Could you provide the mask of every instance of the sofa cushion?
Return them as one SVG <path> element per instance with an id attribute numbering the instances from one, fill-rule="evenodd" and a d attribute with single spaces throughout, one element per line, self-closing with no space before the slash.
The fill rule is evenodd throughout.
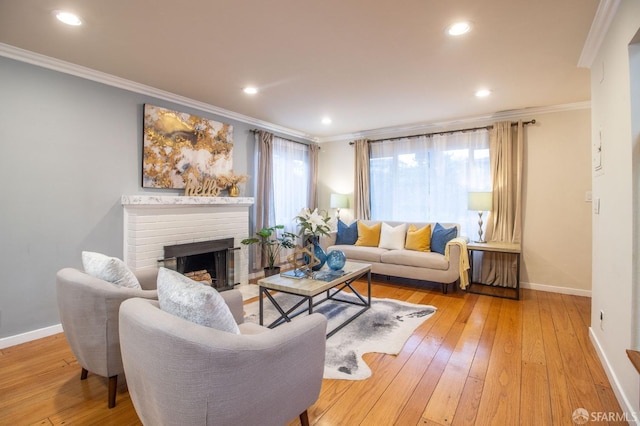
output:
<path id="1" fill-rule="evenodd" d="M 335 245 L 351 245 L 355 244 L 358 238 L 358 228 L 357 221 L 355 221 L 350 225 L 347 226 L 342 220 L 338 220 L 337 228 L 336 241 Z"/>
<path id="2" fill-rule="evenodd" d="M 392 250 L 395 250 L 404 248 L 405 241 L 406 237 L 406 224 L 401 224 L 397 226 L 393 227 L 386 223 L 382 223 L 381 228 L 380 236 L 379 247 Z"/>
<path id="3" fill-rule="evenodd" d="M 381 223 L 376 223 L 369 226 L 365 224 L 360 221 L 357 222 L 358 234 L 358 239 L 355 244 L 357 246 L 378 247 L 380 238 L 381 227 Z"/>
<path id="4" fill-rule="evenodd" d="M 381 255 L 387 252 L 388 250 L 377 247 L 372 247 L 348 245 L 335 245 L 328 247 L 327 252 L 334 250 L 339 250 L 343 252 L 348 260 L 356 260 L 366 262 L 374 262 L 379 263 L 381 260 Z"/>
<path id="5" fill-rule="evenodd" d="M 381 259 L 382 263 L 426 268 L 440 270 L 447 270 L 449 266 L 449 263 L 443 255 L 433 252 L 423 252 L 401 249 L 403 250 L 390 250 L 382 254 Z"/>
<path id="6" fill-rule="evenodd" d="M 111 283 L 117 286 L 137 289 L 141 289 L 141 285 L 135 275 L 126 265 L 122 260 L 114 257 L 110 257 L 100 253 L 84 251 L 81 254 L 84 271 L 91 276 Z"/>
<path id="7" fill-rule="evenodd" d="M 429 224 L 419 229 L 413 224 L 408 227 L 405 245 L 405 249 L 417 251 L 427 252 L 431 251 L 430 247 L 431 239 L 431 225 Z"/>
<path id="8" fill-rule="evenodd" d="M 457 227 L 445 228 L 437 222 L 433 230 L 431 242 L 431 250 L 444 255 L 446 245 L 449 241 L 457 236 Z"/>
<path id="9" fill-rule="evenodd" d="M 240 334 L 239 328 L 229 308 L 222 297 L 213 287 L 194 281 L 175 271 L 159 267 L 157 288 L 159 305 L 162 310 L 197 324 L 236 334 Z"/>

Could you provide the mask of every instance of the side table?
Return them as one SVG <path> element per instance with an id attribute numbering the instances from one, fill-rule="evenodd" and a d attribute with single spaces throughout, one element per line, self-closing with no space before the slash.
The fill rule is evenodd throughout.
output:
<path id="1" fill-rule="evenodd" d="M 490 242 L 483 243 L 475 242 L 469 242 L 467 245 L 469 256 L 470 267 L 469 272 L 469 284 L 467 288 L 468 292 L 472 293 L 519 300 L 520 280 L 520 263 L 522 250 L 520 243 Z M 490 252 L 512 254 L 516 257 L 517 270 L 516 273 L 516 287 L 508 287 L 496 286 L 477 282 L 473 282 L 473 251 Z M 508 295 L 493 292 L 483 292 L 475 290 L 473 286 L 481 286 L 490 287 L 498 289 L 506 289 L 515 291 L 515 295 L 512 297 Z"/>

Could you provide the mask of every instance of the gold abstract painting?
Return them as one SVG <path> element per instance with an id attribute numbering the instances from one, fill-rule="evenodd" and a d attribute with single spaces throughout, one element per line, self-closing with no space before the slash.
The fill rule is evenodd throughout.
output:
<path id="1" fill-rule="evenodd" d="M 199 182 L 204 179 L 227 174 L 232 170 L 232 126 L 212 120 L 185 113 L 145 104 L 144 109 L 143 183 L 143 187 L 152 188 L 184 188 L 189 181 Z"/>

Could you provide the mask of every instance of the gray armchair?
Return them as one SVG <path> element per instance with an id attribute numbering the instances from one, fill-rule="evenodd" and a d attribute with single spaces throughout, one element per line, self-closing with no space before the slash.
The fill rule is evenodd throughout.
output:
<path id="1" fill-rule="evenodd" d="M 115 407 L 117 380 L 118 376 L 124 372 L 120 350 L 120 343 L 118 329 L 119 319 L 118 314 L 121 301 L 134 297 L 157 299 L 156 282 L 157 270 L 153 269 L 136 274 L 143 290 L 119 287 L 73 268 L 66 268 L 58 271 L 56 279 L 58 305 L 62 326 L 67 340 L 75 356 L 82 368 L 81 380 L 87 379 L 88 371 L 109 378 L 108 387 L 108 408 Z"/>
<path id="2" fill-rule="evenodd" d="M 319 313 L 270 329 L 248 323 L 242 323 L 242 297 L 236 289 L 220 293 L 228 304 L 240 328 L 241 335 L 228 333 L 196 324 L 160 310 L 158 302 L 140 299 L 131 299 L 122 303 L 120 311 L 120 339 L 127 384 L 135 409 L 144 425 L 273 425 L 282 426 L 299 415 L 303 425 L 308 425 L 307 409 L 318 399 L 324 370 L 326 318 Z"/>

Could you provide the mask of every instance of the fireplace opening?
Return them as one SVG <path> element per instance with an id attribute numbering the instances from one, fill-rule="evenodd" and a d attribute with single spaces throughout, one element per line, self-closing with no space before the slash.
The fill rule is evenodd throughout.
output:
<path id="1" fill-rule="evenodd" d="M 174 270 L 197 281 L 205 282 L 220 291 L 231 289 L 235 284 L 234 252 L 240 248 L 234 248 L 234 238 L 229 238 L 167 246 L 164 246 L 164 258 L 160 262 L 166 267 Z"/>

